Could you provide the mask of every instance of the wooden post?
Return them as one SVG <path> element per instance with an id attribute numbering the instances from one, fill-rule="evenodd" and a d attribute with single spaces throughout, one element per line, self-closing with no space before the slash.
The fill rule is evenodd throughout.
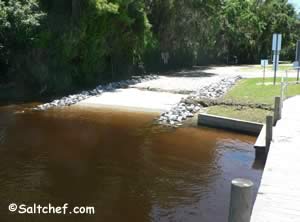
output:
<path id="1" fill-rule="evenodd" d="M 279 97 L 275 97 L 274 112 L 274 121 L 273 125 L 275 126 L 276 125 L 277 121 L 281 119 L 281 98 Z"/>
<path id="2" fill-rule="evenodd" d="M 229 213 L 229 222 L 250 222 L 253 200 L 253 182 L 249 180 L 240 178 L 238 178 L 233 180 L 232 179 L 231 188 L 230 208 Z"/>
<path id="3" fill-rule="evenodd" d="M 271 116 L 267 116 L 266 119 L 266 155 L 268 155 L 270 145 L 272 140 L 273 132 L 272 133 L 273 127 L 273 117 Z"/>

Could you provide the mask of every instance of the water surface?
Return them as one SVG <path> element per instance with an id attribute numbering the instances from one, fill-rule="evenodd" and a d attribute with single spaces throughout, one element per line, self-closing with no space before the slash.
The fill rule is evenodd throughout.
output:
<path id="1" fill-rule="evenodd" d="M 255 181 L 256 191 L 262 172 L 262 166 L 254 162 L 255 156 L 253 145 L 255 137 L 205 128 L 181 128 L 174 130 L 153 125 L 154 114 L 149 114 L 73 107 L 42 112 L 20 112 L 20 106 L 0 107 L 0 222 L 27 221 L 92 221 L 128 222 L 159 221 L 180 221 L 223 222 L 227 220 L 230 189 L 230 181 L 237 177 L 244 177 Z M 67 203 L 71 206 L 95 206 L 96 215 L 67 215 L 63 216 L 27 215 L 15 215 L 6 209 L 11 202 L 19 204 L 24 203 L 29 205 L 34 203 L 60 205 Z"/>

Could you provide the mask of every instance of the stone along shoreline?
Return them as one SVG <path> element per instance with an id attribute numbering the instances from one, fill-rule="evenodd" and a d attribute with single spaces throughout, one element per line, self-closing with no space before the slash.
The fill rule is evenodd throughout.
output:
<path id="1" fill-rule="evenodd" d="M 198 88 L 194 88 L 188 93 L 167 93 L 163 88 L 154 90 L 139 89 L 135 87 L 141 83 L 151 84 L 159 82 L 161 77 L 156 75 L 149 75 L 145 76 L 137 76 L 130 79 L 98 86 L 94 89 L 74 94 L 37 106 L 33 110 L 38 111 L 42 111 L 53 108 L 60 108 L 77 104 L 78 105 L 104 107 L 110 106 L 112 108 L 131 108 L 140 109 L 145 111 L 154 110 L 161 114 L 157 119 L 157 123 L 170 126 L 180 126 L 184 120 L 192 117 L 203 107 L 199 101 L 201 99 L 217 99 L 223 96 L 241 77 L 237 76 L 225 78 L 218 78 L 214 79 L 213 83 L 205 84 L 205 80 L 198 79 L 202 81 Z M 168 79 L 171 83 L 172 78 Z"/>

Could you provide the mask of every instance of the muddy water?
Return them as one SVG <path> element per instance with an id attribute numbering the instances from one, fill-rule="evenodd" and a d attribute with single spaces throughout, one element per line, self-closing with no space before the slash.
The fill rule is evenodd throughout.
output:
<path id="1" fill-rule="evenodd" d="M 152 124 L 155 114 L 147 114 L 95 109 L 69 108 L 44 112 L 18 112 L 19 107 L 0 107 L 0 222 L 27 221 L 92 221 L 130 222 L 157 221 L 182 221 L 225 222 L 227 217 L 230 186 L 230 181 L 237 177 L 245 177 L 254 181 L 257 188 L 262 172 L 262 165 L 254 162 L 253 137 L 205 128 L 182 128 L 175 130 L 158 127 Z M 25 204 L 30 207 L 35 203 L 43 205 L 51 204 L 57 206 L 68 203 L 70 208 L 74 206 L 95 206 L 95 215 L 19 215 L 8 211 L 9 203 Z"/>

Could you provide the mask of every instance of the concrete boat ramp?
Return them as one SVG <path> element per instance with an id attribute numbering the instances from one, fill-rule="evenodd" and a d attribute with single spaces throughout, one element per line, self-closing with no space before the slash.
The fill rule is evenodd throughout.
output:
<path id="1" fill-rule="evenodd" d="M 273 139 L 271 143 L 261 183 L 252 213 L 251 222 L 300 222 L 300 96 L 296 96 L 285 101 L 283 107 L 281 120 L 279 120 L 273 130 Z"/>
<path id="2" fill-rule="evenodd" d="M 126 89 L 118 89 L 114 91 L 110 92 L 104 92 L 101 96 L 97 96 L 91 97 L 78 103 L 77 105 L 84 106 L 107 107 L 107 108 L 122 109 L 147 112 L 154 112 L 161 113 L 170 110 L 174 106 L 179 103 L 181 99 L 186 97 L 188 95 L 179 94 L 164 92 L 159 92 L 143 90 L 132 88 Z"/>

